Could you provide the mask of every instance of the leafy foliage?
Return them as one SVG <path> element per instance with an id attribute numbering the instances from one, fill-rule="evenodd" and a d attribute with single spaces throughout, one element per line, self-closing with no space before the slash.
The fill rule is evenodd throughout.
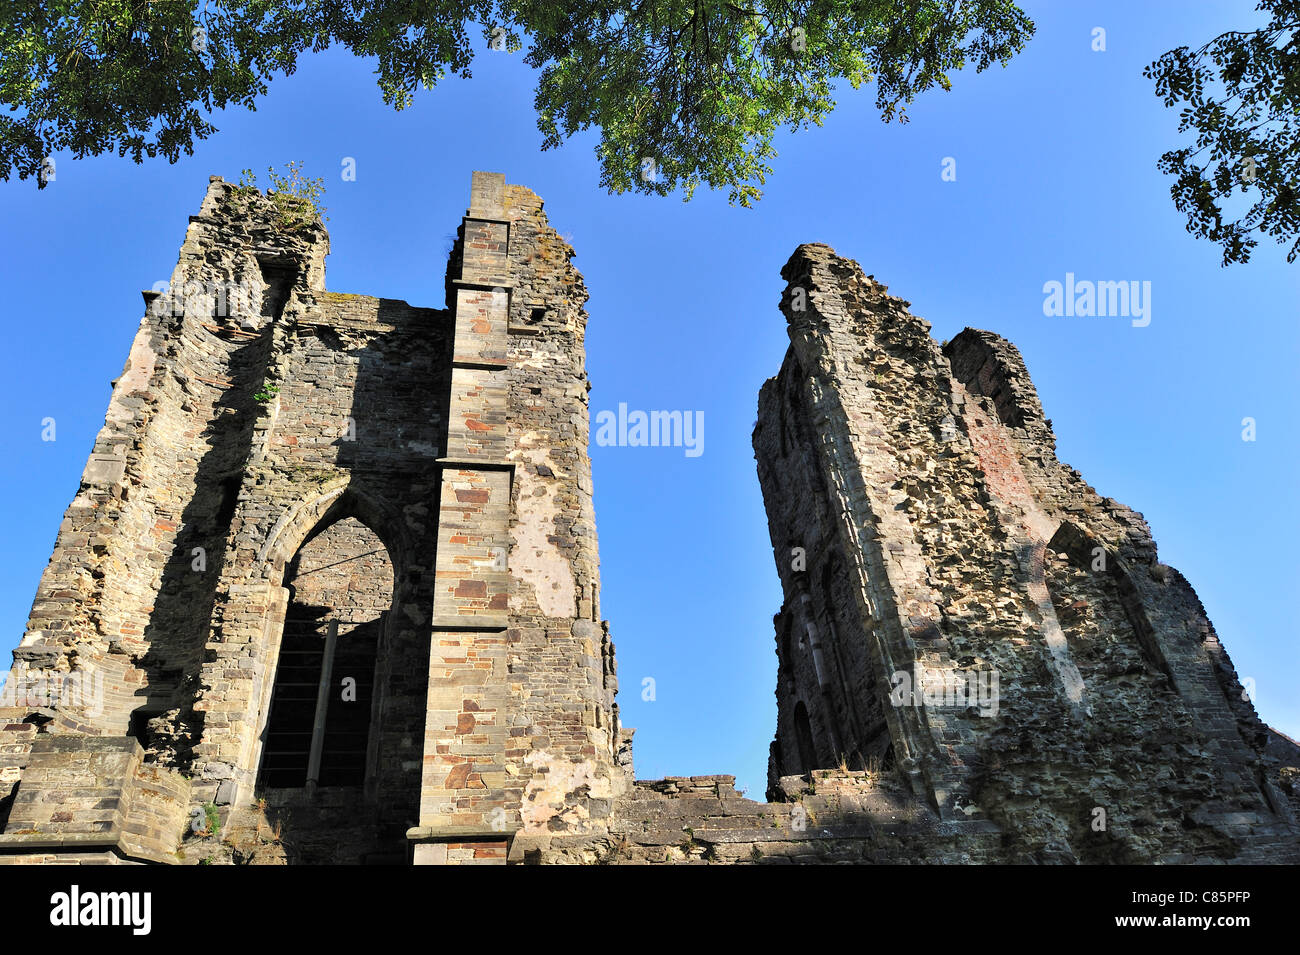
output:
<path id="1" fill-rule="evenodd" d="M 769 173 L 775 131 L 820 125 L 835 105 L 831 90 L 841 80 L 856 88 L 875 79 L 882 118 L 903 120 L 915 95 L 935 86 L 950 89 L 951 73 L 973 62 L 977 71 L 1009 60 L 1034 32 L 1032 22 L 1009 0 L 760 0 L 751 4 L 709 0 L 585 0 L 561 5 L 550 0 L 202 0 L 34 0 L 9 0 L 0 7 L 0 99 L 14 115 L 0 117 L 0 179 L 37 177 L 46 156 L 68 149 L 78 158 L 114 150 L 138 162 L 161 155 L 172 162 L 217 130 L 204 116 L 234 103 L 252 109 L 273 75 L 294 73 L 299 54 L 340 42 L 357 55 L 375 57 L 383 100 L 399 109 L 409 106 L 419 86 L 430 88 L 449 73 L 468 78 L 474 53 L 469 30 L 479 30 L 490 49 L 518 52 L 529 38 L 526 62 L 540 72 L 535 101 L 545 148 L 553 148 L 578 131 L 599 126 L 601 183 L 610 190 L 667 194 L 680 186 L 688 197 L 701 184 L 729 188 L 732 200 L 751 204 Z"/>
<path id="2" fill-rule="evenodd" d="M 253 396 L 254 400 L 263 403 L 270 402 L 280 392 L 280 386 L 272 384 L 264 384 Z"/>
<path id="3" fill-rule="evenodd" d="M 796 129 L 819 125 L 834 108 L 833 84 L 840 79 L 857 88 L 875 78 L 878 106 L 885 120 L 906 121 L 905 109 L 915 95 L 935 85 L 950 88 L 950 73 L 974 60 L 977 71 L 1010 58 L 1033 32 L 1033 24 L 1010 2 L 762 2 L 748 5 L 663 0 L 623 9 L 582 4 L 576 11 L 543 2 L 518 5 L 524 20 L 534 25 L 534 41 L 526 61 L 541 71 L 536 103 L 546 149 L 584 128 L 599 126 L 604 136 L 598 148 L 603 185 L 615 192 L 635 190 L 665 194 L 681 186 L 688 197 L 699 184 L 730 188 L 732 199 L 746 206 L 761 195 L 758 187 L 771 172 L 772 136 L 781 126 Z"/>
<path id="4" fill-rule="evenodd" d="M 140 162 L 147 156 L 177 161 L 182 150 L 192 155 L 194 138 L 203 139 L 217 130 L 200 114 L 238 103 L 252 109 L 256 98 L 267 91 L 266 79 L 275 72 L 292 73 L 297 52 L 318 38 L 309 32 L 308 0 L 286 3 L 252 0 L 235 5 L 215 2 L 198 11 L 196 0 L 151 3 L 146 0 L 16 0 L 0 5 L 0 100 L 17 116 L 0 116 L 0 178 L 38 176 L 45 157 L 66 148 L 77 158 L 112 151 Z"/>
<path id="5" fill-rule="evenodd" d="M 1178 210 L 1187 215 L 1187 231 L 1223 246 L 1223 265 L 1247 261 L 1261 236 L 1272 236 L 1280 245 L 1290 243 L 1286 260 L 1293 263 L 1300 253 L 1300 0 L 1262 0 L 1257 9 L 1269 13 L 1269 23 L 1256 31 L 1230 31 L 1194 50 L 1184 46 L 1167 52 L 1144 70 L 1167 106 L 1186 103 L 1180 112 L 1179 133 L 1195 130 L 1195 144 L 1166 152 L 1159 161 L 1159 170 L 1177 177 L 1170 191 Z"/>
<path id="6" fill-rule="evenodd" d="M 303 175 L 303 163 L 292 161 L 286 164 L 286 173 L 280 174 L 272 167 L 268 167 L 269 188 L 268 197 L 276 207 L 278 212 L 277 226 L 282 229 L 296 231 L 311 225 L 319 218 L 328 221 L 328 216 L 323 216 L 327 208 L 320 203 L 325 191 L 323 176 L 311 179 Z M 251 169 L 243 169 L 238 188 L 248 191 L 258 192 L 256 177 Z"/>

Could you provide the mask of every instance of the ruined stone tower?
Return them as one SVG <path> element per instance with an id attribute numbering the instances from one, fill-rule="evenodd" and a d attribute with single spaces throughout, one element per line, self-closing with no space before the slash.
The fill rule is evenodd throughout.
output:
<path id="1" fill-rule="evenodd" d="M 1300 862 L 1294 813 L 1297 747 L 1261 724 L 1190 585 L 1160 561 L 1142 516 L 1096 493 L 1055 457 L 1053 435 L 1016 349 L 996 335 L 969 329 L 941 348 L 903 302 L 824 245 L 802 245 L 783 271 L 791 346 L 778 376 L 763 386 L 753 439 L 784 601 L 776 620 L 777 716 L 766 803 L 743 798 L 728 775 L 632 780 L 631 731 L 619 727 L 613 645 L 601 616 L 584 351 L 586 287 L 533 192 L 478 172 L 447 270 L 445 309 L 325 290 L 326 230 L 293 201 L 213 179 L 169 282 L 145 294 L 146 312 L 44 576 L 0 703 L 0 863 L 952 862 Z"/>
<path id="2" fill-rule="evenodd" d="M 903 302 L 825 245 L 804 245 L 785 266 L 783 308 L 792 340 L 779 375 L 762 388 L 754 445 L 785 602 L 776 618 L 778 725 L 769 761 L 770 796 L 780 795 L 782 778 L 840 765 L 896 778 L 945 825 L 999 832 L 998 858 L 1017 861 L 1139 862 L 1297 859 L 1294 811 L 1271 777 L 1278 764 L 1264 756 L 1271 732 L 1259 719 L 1196 595 L 1181 573 L 1161 563 L 1142 515 L 1098 494 L 1055 456 L 1055 439 L 1017 348 L 995 334 L 968 328 L 941 348 Z"/>
<path id="3" fill-rule="evenodd" d="M 598 559 L 590 477 L 582 279 L 533 193 L 494 174 L 474 173 L 471 200 L 447 267 L 445 309 L 325 290 L 326 231 L 279 198 L 213 179 L 198 215 L 192 217 L 168 291 L 145 293 L 147 311 L 37 594 L 0 715 L 4 776 L 0 861 L 198 861 L 203 857 L 314 862 L 492 862 L 529 850 L 529 834 L 603 832 L 614 796 L 623 788 L 612 644 L 599 615 Z"/>

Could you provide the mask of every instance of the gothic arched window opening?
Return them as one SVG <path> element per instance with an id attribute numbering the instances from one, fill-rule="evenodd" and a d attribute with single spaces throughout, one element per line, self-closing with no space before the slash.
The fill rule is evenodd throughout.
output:
<path id="1" fill-rule="evenodd" d="M 380 707 L 376 695 L 376 665 L 382 651 L 384 627 L 393 598 L 393 565 L 386 549 L 374 531 L 353 516 L 326 525 L 308 538 L 286 570 L 285 584 L 290 594 L 267 722 L 259 782 L 269 788 L 363 787 L 373 762 L 375 715 Z"/>

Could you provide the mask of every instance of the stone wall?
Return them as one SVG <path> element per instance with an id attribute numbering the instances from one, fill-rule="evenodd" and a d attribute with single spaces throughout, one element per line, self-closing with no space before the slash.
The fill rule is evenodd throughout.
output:
<path id="1" fill-rule="evenodd" d="M 891 773 L 830 769 L 778 780 L 779 801 L 756 802 L 735 791 L 733 775 L 679 777 L 639 782 L 617 801 L 616 819 L 608 836 L 581 846 L 554 846 L 522 854 L 519 862 L 537 864 L 957 864 L 996 861 L 1001 834 L 995 825 L 981 821 L 944 822 L 914 799 L 906 786 Z"/>
<path id="2" fill-rule="evenodd" d="M 769 796 L 777 796 L 782 774 L 809 769 L 795 711 L 806 711 L 819 768 L 879 766 L 909 781 L 913 796 L 943 820 L 986 820 L 1003 833 L 1000 860 L 1055 862 L 1285 861 L 1297 858 L 1295 822 L 1263 756 L 1266 735 L 1199 601 L 1182 575 L 1162 564 L 1142 516 L 1098 494 L 1055 456 L 1054 436 L 1017 350 L 994 334 L 968 329 L 941 348 L 902 300 L 824 245 L 805 245 L 786 264 L 783 303 L 792 343 L 779 376 L 763 386 L 754 441 L 785 604 L 777 617 L 778 725 L 771 763 Z"/>
<path id="3" fill-rule="evenodd" d="M 605 830 L 614 799 L 630 782 L 625 771 L 614 764 L 620 738 L 613 642 L 600 614 L 599 563 L 588 440 L 589 434 L 588 382 L 584 363 L 587 292 L 581 276 L 571 263 L 575 251 L 548 223 L 538 196 L 513 185 L 505 193 L 505 207 L 511 222 L 511 260 L 514 268 L 509 321 L 509 403 L 514 436 L 510 568 L 514 580 L 510 601 L 510 669 L 514 706 L 507 770 L 518 789 L 521 828 L 511 852 L 516 854 L 555 842 L 579 842 Z"/>
<path id="4" fill-rule="evenodd" d="M 1262 726 L 1191 586 L 1158 558 L 1142 516 L 1096 493 L 1055 457 L 1053 436 L 1017 350 L 993 334 L 969 330 L 941 348 L 903 302 L 825 246 L 801 246 L 784 270 L 791 351 L 762 391 L 754 442 L 784 602 L 776 616 L 777 716 L 766 803 L 743 798 L 728 775 L 633 782 L 630 730 L 619 723 L 614 642 L 601 612 L 584 347 L 587 289 L 536 195 L 496 174 L 475 172 L 439 308 L 325 290 L 328 237 L 320 222 L 287 222 L 280 200 L 213 178 L 167 288 L 145 292 L 146 313 L 40 587 L 0 705 L 0 862 L 315 864 L 1296 861 L 1294 747 Z"/>
<path id="5" fill-rule="evenodd" d="M 72 861 L 110 863 L 121 861 L 172 863 L 188 818 L 189 782 L 181 773 L 143 762 L 143 750 L 135 740 L 127 738 L 90 738 L 42 734 L 29 742 L 22 773 L 23 783 L 15 794 L 0 842 L 0 864 L 27 864 L 51 861 L 68 853 Z"/>
<path id="6" fill-rule="evenodd" d="M 587 387 L 583 359 L 586 293 L 568 245 L 550 228 L 538 197 L 495 174 L 475 173 L 470 206 L 447 268 L 445 309 L 325 290 L 328 237 L 320 221 L 290 224 L 273 198 L 214 179 L 190 226 L 168 289 L 145 292 L 146 315 L 35 602 L 10 686 L 45 684 L 85 671 L 98 693 L 95 704 L 12 691 L 0 716 L 23 728 L 4 734 L 6 806 L 34 796 L 45 783 L 22 766 L 29 739 L 102 737 L 126 749 L 141 742 L 147 765 L 193 774 L 191 809 L 217 808 L 224 834 L 219 840 L 181 825 L 185 861 L 389 861 L 415 855 L 416 861 L 501 862 L 517 833 L 520 845 L 606 829 L 614 793 L 628 783 L 619 750 L 612 643 L 599 615 L 598 564 L 587 441 Z M 318 794 L 266 783 L 264 759 L 272 713 L 293 707 L 276 685 L 291 656 L 321 645 L 335 622 L 340 646 L 372 654 L 374 672 L 336 673 L 325 725 L 369 726 L 363 786 L 322 786 Z M 368 670 L 368 658 L 341 651 L 344 669 Z M 360 694 L 344 702 L 336 691 L 353 677 Z"/>

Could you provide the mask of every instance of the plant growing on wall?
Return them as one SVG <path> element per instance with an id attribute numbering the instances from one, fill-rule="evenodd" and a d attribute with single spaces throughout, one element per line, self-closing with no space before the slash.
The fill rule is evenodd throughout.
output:
<path id="1" fill-rule="evenodd" d="M 282 174 L 268 165 L 269 184 L 267 195 L 278 211 L 277 227 L 287 231 L 297 231 L 313 224 L 319 219 L 328 221 L 322 201 L 325 190 L 323 177 L 309 178 L 303 174 L 303 163 L 291 161 L 286 164 L 286 172 Z M 250 195 L 259 192 L 256 177 L 251 169 L 243 169 L 238 187 L 242 193 Z"/>
<path id="2" fill-rule="evenodd" d="M 266 403 L 273 399 L 280 391 L 280 386 L 273 384 L 266 384 L 265 382 L 259 391 L 255 392 L 253 396 L 254 400 L 262 403 Z"/>

